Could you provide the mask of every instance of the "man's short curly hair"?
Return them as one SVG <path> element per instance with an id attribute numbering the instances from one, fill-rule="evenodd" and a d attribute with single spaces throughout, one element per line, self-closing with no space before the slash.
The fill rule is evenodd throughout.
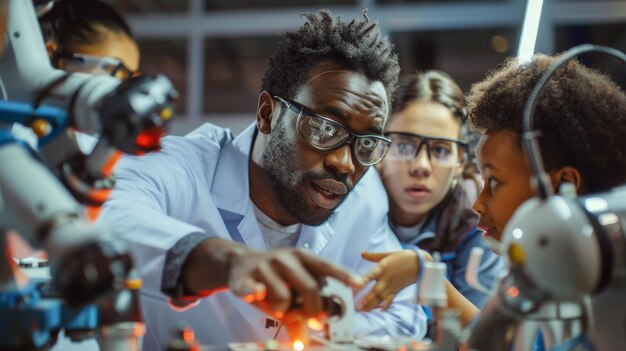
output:
<path id="1" fill-rule="evenodd" d="M 565 166 L 572 166 L 579 170 L 583 179 L 582 189 L 585 193 L 605 190 L 611 187 L 626 183 L 626 96 L 620 88 L 604 75 L 573 60 L 560 68 L 552 77 L 539 96 L 534 118 L 534 128 L 540 132 L 539 142 L 546 169 L 550 171 Z M 530 92 L 541 76 L 558 58 L 537 54 L 530 63 L 521 64 L 514 59 L 507 60 L 503 66 L 493 72 L 483 81 L 473 85 L 468 97 L 470 129 L 480 134 L 486 131 L 509 131 L 521 136 L 523 111 Z"/>
<path id="2" fill-rule="evenodd" d="M 365 11 L 361 20 L 344 21 L 339 17 L 335 20 L 329 10 L 323 10 L 316 14 L 302 14 L 307 21 L 300 29 L 295 32 L 285 33 L 274 55 L 270 60 L 269 65 L 262 82 L 262 89 L 276 95 L 293 98 L 306 80 L 311 69 L 325 61 L 335 62 L 364 75 L 374 81 L 381 81 L 385 87 L 390 101 L 396 86 L 400 69 L 397 57 L 392 45 L 387 38 L 382 36 L 377 22 L 370 22 Z"/>

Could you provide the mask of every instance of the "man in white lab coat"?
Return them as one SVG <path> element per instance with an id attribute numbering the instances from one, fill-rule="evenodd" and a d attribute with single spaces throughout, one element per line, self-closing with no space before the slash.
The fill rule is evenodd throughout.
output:
<path id="1" fill-rule="evenodd" d="M 322 309 L 317 276 L 332 276 L 354 286 L 359 284 L 346 270 L 363 274 L 373 267 L 359 256 L 362 251 L 382 252 L 400 250 L 401 246 L 387 224 L 387 197 L 373 166 L 384 157 L 391 141 L 382 134 L 399 70 L 396 54 L 387 39 L 380 37 L 378 25 L 365 18 L 348 22 L 333 18 L 328 11 L 304 16 L 308 22 L 296 32 L 287 34 L 279 46 L 265 75 L 258 105 L 256 122 L 234 139 L 228 130 L 207 124 L 184 137 L 165 137 L 162 151 L 138 158 L 129 157 L 122 160 L 116 170 L 117 184 L 99 219 L 115 226 L 131 247 L 135 264 L 144 280 L 141 296 L 143 313 L 148 330 L 144 343 L 145 350 L 161 350 L 182 319 L 193 328 L 200 344 L 221 345 L 235 341 L 258 341 L 287 338 L 282 324 L 284 313 L 292 313 L 293 300 L 301 302 L 298 312 L 305 317 L 317 317 Z M 415 285 L 399 293 L 389 309 L 356 314 L 355 335 L 408 335 L 421 338 L 425 331 L 425 317 L 420 307 L 414 304 Z M 258 308 L 244 301 L 241 296 L 255 300 Z M 214 293 L 225 287 L 231 291 Z"/>

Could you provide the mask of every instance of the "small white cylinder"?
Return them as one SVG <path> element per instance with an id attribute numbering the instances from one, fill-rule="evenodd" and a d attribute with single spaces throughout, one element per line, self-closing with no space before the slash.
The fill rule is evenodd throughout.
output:
<path id="1" fill-rule="evenodd" d="M 423 277 L 420 284 L 418 296 L 419 296 L 419 304 L 433 307 L 447 307 L 447 296 L 445 284 L 446 264 L 441 262 L 424 262 L 424 270 Z"/>

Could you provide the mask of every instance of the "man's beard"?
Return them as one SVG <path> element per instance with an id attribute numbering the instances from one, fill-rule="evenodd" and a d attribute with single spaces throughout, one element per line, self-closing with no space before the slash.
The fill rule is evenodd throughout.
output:
<path id="1" fill-rule="evenodd" d="M 335 210 L 317 207 L 313 208 L 306 201 L 306 188 L 310 186 L 310 181 L 330 178 L 343 183 L 348 188 L 348 193 L 344 195 L 337 207 L 343 202 L 352 189 L 347 180 L 347 176 L 334 176 L 327 172 L 302 172 L 298 164 L 299 156 L 296 152 L 293 143 L 287 139 L 285 124 L 282 120 L 277 121 L 277 127 L 273 132 L 262 156 L 264 168 L 272 183 L 273 189 L 282 205 L 287 211 L 301 223 L 307 225 L 318 226 L 325 223 Z"/>

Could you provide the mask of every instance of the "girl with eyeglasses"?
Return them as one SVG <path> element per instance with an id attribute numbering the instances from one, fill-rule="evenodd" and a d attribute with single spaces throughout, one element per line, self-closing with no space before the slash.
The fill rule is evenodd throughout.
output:
<path id="1" fill-rule="evenodd" d="M 111 6 L 99 0 L 58 0 L 54 1 L 38 1 L 40 6 L 53 6 L 40 17 L 40 24 L 52 64 L 57 68 L 72 72 L 99 73 L 111 75 L 120 79 L 126 79 L 137 72 L 139 65 L 139 50 L 128 25 L 122 16 Z"/>
<path id="2" fill-rule="evenodd" d="M 461 317 L 463 322 L 469 321 L 475 313 L 487 300 L 488 296 L 470 287 L 464 277 L 471 249 L 475 247 L 481 247 L 486 250 L 478 270 L 479 280 L 486 286 L 491 286 L 494 280 L 504 267 L 502 260 L 490 250 L 476 227 L 477 217 L 470 208 L 479 188 L 469 152 L 466 124 L 467 116 L 465 98 L 462 91 L 450 76 L 440 71 L 428 71 L 403 77 L 395 94 L 392 114 L 385 133 L 392 141 L 391 148 L 385 159 L 376 165 L 388 193 L 390 208 L 389 219 L 390 225 L 406 250 L 392 253 L 363 253 L 363 258 L 379 264 L 364 278 L 376 281 L 376 285 L 362 301 L 362 309 L 367 310 L 380 306 L 387 308 L 398 291 L 415 282 L 421 269 L 419 252 L 424 252 L 429 259 L 429 253 L 439 252 L 447 267 L 447 277 L 453 288 L 449 293 L 464 296 Z"/>
<path id="3" fill-rule="evenodd" d="M 138 73 L 139 63 L 139 50 L 128 25 L 122 16 L 111 6 L 99 0 L 33 0 L 39 16 L 39 21 L 48 54 L 54 67 L 69 72 L 79 72 L 91 74 L 107 74 L 122 80 Z M 10 132 L 19 139 L 24 140 L 36 149 L 37 138 L 30 128 L 15 123 Z M 81 150 L 85 153 L 91 152 L 97 140 L 93 137 L 73 130 Z"/>

